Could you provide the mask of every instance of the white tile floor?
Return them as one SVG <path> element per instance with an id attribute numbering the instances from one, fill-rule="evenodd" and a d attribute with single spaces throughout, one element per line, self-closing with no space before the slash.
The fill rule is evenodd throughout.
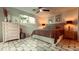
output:
<path id="1" fill-rule="evenodd" d="M 0 51 L 63 51 L 64 49 L 57 47 L 54 45 L 50 46 L 52 45 L 45 42 L 35 39 L 34 39 L 30 37 L 27 37 L 29 38 L 18 40 L 16 40 L 8 42 L 3 43 L 2 41 L 0 44 Z"/>

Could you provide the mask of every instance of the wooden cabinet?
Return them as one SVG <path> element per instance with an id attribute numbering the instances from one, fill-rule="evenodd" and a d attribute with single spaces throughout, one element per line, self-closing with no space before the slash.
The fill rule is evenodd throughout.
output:
<path id="1" fill-rule="evenodd" d="M 10 40 L 19 39 L 20 39 L 20 28 L 18 24 L 7 22 L 2 22 L 2 26 L 3 34 L 3 42 Z"/>
<path id="2" fill-rule="evenodd" d="M 74 39 L 72 40 L 77 39 L 77 32 L 75 31 L 64 31 L 64 38 L 67 39 Z"/>

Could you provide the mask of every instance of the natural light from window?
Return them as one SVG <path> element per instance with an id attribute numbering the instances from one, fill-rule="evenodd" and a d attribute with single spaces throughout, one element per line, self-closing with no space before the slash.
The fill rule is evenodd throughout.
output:
<path id="1" fill-rule="evenodd" d="M 35 24 L 35 19 L 36 18 L 25 15 L 20 15 L 20 23 L 24 23 L 22 24 L 26 23 L 31 24 Z"/>
<path id="2" fill-rule="evenodd" d="M 29 23 L 35 24 L 35 18 L 31 17 L 29 17 Z"/>

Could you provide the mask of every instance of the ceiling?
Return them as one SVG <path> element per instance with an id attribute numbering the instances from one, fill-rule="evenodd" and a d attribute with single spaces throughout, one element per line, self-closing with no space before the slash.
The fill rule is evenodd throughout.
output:
<path id="1" fill-rule="evenodd" d="M 50 12 L 48 13 L 53 14 L 60 13 L 65 11 L 68 10 L 76 8 L 77 7 L 43 7 L 50 10 Z M 15 7 L 15 8 L 29 13 L 35 15 L 38 9 L 38 7 Z M 32 10 L 35 9 L 35 11 Z"/>
<path id="2" fill-rule="evenodd" d="M 48 7 L 48 9 L 52 10 L 49 12 L 54 13 L 59 13 L 69 10 L 75 9 L 77 7 Z"/>
<path id="3" fill-rule="evenodd" d="M 33 11 L 33 9 L 37 9 L 37 7 L 14 7 L 17 9 L 27 12 L 34 15 L 36 12 L 37 11 Z"/>

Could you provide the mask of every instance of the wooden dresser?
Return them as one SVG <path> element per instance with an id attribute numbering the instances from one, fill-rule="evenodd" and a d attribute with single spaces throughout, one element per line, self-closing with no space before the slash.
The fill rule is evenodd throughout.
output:
<path id="1" fill-rule="evenodd" d="M 64 35 L 63 35 L 65 39 L 71 39 L 75 40 L 76 39 L 77 41 L 77 32 L 75 31 L 68 31 L 64 30 Z"/>
<path id="2" fill-rule="evenodd" d="M 20 28 L 18 24 L 7 22 L 2 22 L 2 26 L 3 34 L 3 42 L 16 39 L 20 39 Z"/>

